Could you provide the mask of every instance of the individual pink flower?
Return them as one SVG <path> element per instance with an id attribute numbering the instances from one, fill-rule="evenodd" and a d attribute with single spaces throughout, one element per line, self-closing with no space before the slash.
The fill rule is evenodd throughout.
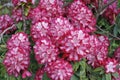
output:
<path id="1" fill-rule="evenodd" d="M 49 63 L 45 66 L 45 70 L 48 75 L 51 79 L 52 80 L 70 80 L 71 76 L 72 78 L 73 72 L 72 65 L 66 61 L 65 61 L 61 59 L 57 59 L 57 60 Z"/>
<path id="2" fill-rule="evenodd" d="M 23 49 L 27 51 L 30 51 L 30 45 L 29 47 L 30 43 L 28 37 L 28 35 L 27 34 L 23 32 L 18 32 L 20 33 L 17 33 L 13 35 L 12 36 L 7 42 L 7 46 L 8 50 L 15 48 L 13 47 L 18 47 Z"/>
<path id="3" fill-rule="evenodd" d="M 14 23 L 12 19 L 9 15 L 4 15 L 0 16 L 0 33 L 2 33 L 5 29 L 10 27 L 14 25 Z M 15 26 L 14 28 L 8 31 L 7 33 L 9 33 L 11 31 L 15 30 Z"/>
<path id="4" fill-rule="evenodd" d="M 91 10 L 80 0 L 74 0 L 74 2 L 69 6 L 68 7 L 68 15 L 67 16 L 70 20 L 73 25 L 78 28 L 82 29 L 86 32 L 93 32 L 97 29 L 95 28 L 96 22 L 96 20 Z"/>
<path id="5" fill-rule="evenodd" d="M 48 31 L 50 27 L 50 25 L 49 21 L 41 20 L 43 21 L 40 21 L 32 25 L 31 30 L 31 34 L 33 41 L 37 41 L 39 38 L 48 36 Z"/>
<path id="6" fill-rule="evenodd" d="M 25 70 L 22 74 L 22 78 L 31 77 L 32 75 L 29 71 Z"/>
<path id="7" fill-rule="evenodd" d="M 116 72 L 117 68 L 117 64 L 118 64 L 117 60 L 113 58 L 108 58 L 105 60 L 104 61 L 102 64 L 104 66 L 106 74 L 107 73 L 112 73 Z"/>
<path id="8" fill-rule="evenodd" d="M 85 57 L 88 52 L 89 43 L 91 43 L 87 41 L 89 41 L 89 35 L 88 34 L 83 32 L 82 30 L 75 29 L 71 31 L 70 31 L 68 35 L 66 35 L 66 37 L 59 43 L 61 44 L 60 48 L 67 56 L 68 54 L 68 60 L 73 61 L 78 61 L 82 59 L 84 57 Z"/>
<path id="9" fill-rule="evenodd" d="M 98 60 L 97 61 L 96 55 L 92 54 L 88 54 L 86 57 L 88 61 L 87 63 L 91 65 L 93 68 L 100 67 L 101 65 Z"/>
<path id="10" fill-rule="evenodd" d="M 19 47 L 15 47 L 9 50 L 8 51 L 5 56 L 5 58 L 3 62 L 3 63 L 5 66 L 9 75 L 14 75 L 16 78 L 19 74 L 20 76 L 21 71 L 23 75 L 25 70 L 26 71 L 29 72 L 27 71 L 30 61 L 29 52 Z M 22 77 L 24 78 L 31 75 L 27 75 Z"/>
<path id="11" fill-rule="evenodd" d="M 16 8 L 18 9 L 13 9 L 12 13 L 12 17 L 16 22 L 21 21 L 23 20 L 23 16 L 21 15 L 23 15 L 22 10 L 21 8 Z"/>
<path id="12" fill-rule="evenodd" d="M 43 68 L 41 69 L 40 69 L 36 72 L 35 79 L 33 80 L 42 80 L 44 72 L 45 72 Z"/>
<path id="13" fill-rule="evenodd" d="M 46 37 L 42 37 L 44 38 L 40 38 L 38 41 L 37 40 L 35 45 L 34 48 L 35 57 L 39 64 L 43 64 L 54 61 L 56 60 L 57 56 L 59 53 L 58 54 L 58 49 L 56 47 L 52 42 L 50 39 L 51 38 Z"/>

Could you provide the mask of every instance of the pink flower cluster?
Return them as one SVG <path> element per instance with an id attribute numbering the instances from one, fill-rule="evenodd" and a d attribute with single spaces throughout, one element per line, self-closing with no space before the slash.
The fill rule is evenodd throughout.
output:
<path id="1" fill-rule="evenodd" d="M 22 74 L 22 78 L 26 78 L 27 76 L 31 76 L 31 73 L 27 70 L 30 63 L 30 43 L 29 43 L 27 34 L 23 33 L 25 32 L 20 32 L 18 33 L 17 33 L 13 35 L 12 36 L 8 41 L 7 44 L 8 51 L 7 52 L 3 63 L 5 66 L 9 75 L 13 75 L 17 77 L 18 75 Z"/>
<path id="2" fill-rule="evenodd" d="M 13 26 L 14 23 L 12 19 L 9 15 L 4 15 L 0 16 L 0 33 L 2 33 L 5 29 L 10 27 Z M 15 29 L 13 29 L 6 32 L 8 33 L 13 30 Z M 3 23 L 4 23 L 4 24 L 3 25 Z"/>
<path id="3" fill-rule="evenodd" d="M 88 63 L 92 65 L 93 67 L 97 67 L 101 65 L 101 64 L 107 57 L 108 51 L 109 41 L 107 37 L 102 35 L 93 35 L 92 37 L 91 35 L 90 44 L 92 46 L 88 49 L 90 49 L 90 53 L 91 54 L 87 55 Z"/>
<path id="4" fill-rule="evenodd" d="M 35 46 L 34 47 L 35 57 L 39 64 L 43 64 L 54 61 L 56 60 L 57 56 L 59 53 L 58 54 L 58 49 L 56 47 L 49 38 L 45 37 L 43 38 L 42 38 L 37 41 L 36 42 Z"/>
<path id="5" fill-rule="evenodd" d="M 28 18 L 24 16 L 27 16 L 25 15 L 24 14 L 26 9 L 25 5 L 23 10 L 22 7 L 23 6 L 22 3 L 26 3 L 24 4 L 27 5 L 27 8 L 29 4 L 35 4 L 35 1 L 37 0 L 12 0 L 12 5 L 13 3 L 14 7 L 12 11 L 12 17 L 15 22 L 18 22 L 23 20 L 23 18 L 26 19 Z M 28 8 L 28 10 L 29 10 L 29 9 Z"/>
<path id="6" fill-rule="evenodd" d="M 39 64 L 44 64 L 45 66 L 41 69 L 38 70 L 35 77 L 35 80 L 42 80 L 43 75 L 45 71 L 51 80 L 70 80 L 71 76 L 73 75 L 73 71 L 72 66 L 69 61 L 79 61 L 83 58 L 87 58 L 88 64 L 92 65 L 94 68 L 102 66 L 104 67 L 106 73 L 113 73 L 117 71 L 117 68 L 119 60 L 119 55 L 120 49 L 116 50 L 115 54 L 115 58 L 107 58 L 109 42 L 107 36 L 97 34 L 93 34 L 96 29 L 96 20 L 92 12 L 86 5 L 83 1 L 85 0 L 74 0 L 69 6 L 65 7 L 63 7 L 64 5 L 63 0 L 40 0 L 39 5 L 36 7 L 31 9 L 28 16 L 29 19 L 32 19 L 32 25 L 30 31 L 30 35 L 35 44 L 33 47 L 35 56 L 35 58 Z M 17 77 L 21 73 L 23 78 L 31 76 L 31 74 L 28 70 L 28 67 L 30 63 L 30 43 L 28 40 L 28 36 L 23 32 L 19 32 L 14 35 L 8 40 L 7 45 L 8 50 L 5 57 L 4 62 L 5 67 L 6 67 L 7 71 L 10 75 L 14 75 Z M 17 9 L 13 11 L 13 15 L 12 17 L 17 21 L 23 20 L 22 19 L 22 10 Z M 12 1 L 14 5 L 18 5 L 22 2 L 26 3 L 31 2 L 32 4 L 35 0 L 12 0 Z M 0 19 L 0 21 L 4 21 L 4 17 Z M 8 22 L 6 23 L 9 23 L 10 19 L 8 17 Z M 9 26 L 7 25 L 3 25 L 4 27 Z M 120 68 L 118 71 L 120 72 Z M 19 13 L 14 13 L 17 12 Z M 114 18 L 109 18 L 112 19 Z"/>
<path id="7" fill-rule="evenodd" d="M 19 22 L 17 21 L 22 21 L 23 20 L 22 13 L 22 9 L 21 8 L 15 9 L 17 8 L 13 9 L 12 13 L 12 17 L 14 21 Z"/>
<path id="8" fill-rule="evenodd" d="M 45 67 L 45 70 L 50 78 L 53 80 L 70 80 L 71 76 L 71 74 L 73 74 L 72 64 L 71 66 L 68 62 L 61 59 L 57 59 L 57 60 L 47 64 Z M 53 68 L 53 66 L 54 66 L 54 67 Z"/>
<path id="9" fill-rule="evenodd" d="M 71 22 L 74 26 L 75 27 L 79 28 L 85 31 L 86 32 L 94 32 L 96 30 L 95 25 L 96 25 L 96 21 L 95 17 L 94 17 L 92 12 L 82 1 L 78 0 L 74 0 L 74 1 L 68 8 L 68 15 L 67 13 L 69 20 L 70 18 Z"/>
<path id="10" fill-rule="evenodd" d="M 96 29 L 95 24 L 96 26 L 96 20 L 91 10 L 80 0 L 74 0 L 72 4 L 71 4 L 67 7 L 62 7 L 63 5 L 63 1 L 55 0 L 50 0 L 44 1 L 46 0 L 41 0 L 38 6 L 38 7 L 31 9 L 29 16 L 32 20 L 31 34 L 32 38 L 35 43 L 34 48 L 35 57 L 39 64 L 45 64 L 45 66 L 43 69 L 39 69 L 36 75 L 35 80 L 41 80 L 43 75 L 45 71 L 51 79 L 54 80 L 69 80 L 73 73 L 72 68 L 69 62 L 70 61 L 79 61 L 83 58 L 85 58 L 88 60 L 88 64 L 90 64 L 94 67 L 98 67 L 103 66 L 107 74 L 108 73 L 112 73 L 116 71 L 116 67 L 118 63 L 116 59 L 110 58 L 107 57 L 108 51 L 109 41 L 107 37 L 108 36 L 100 35 L 90 34 L 97 30 Z M 70 71 L 67 71 L 66 68 L 70 68 Z M 64 64 L 64 65 L 61 64 L 65 63 Z"/>

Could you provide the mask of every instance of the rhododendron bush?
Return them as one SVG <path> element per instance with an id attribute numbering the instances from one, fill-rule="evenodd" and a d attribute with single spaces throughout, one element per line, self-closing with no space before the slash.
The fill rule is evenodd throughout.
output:
<path id="1" fill-rule="evenodd" d="M 0 80 L 120 80 L 120 0 L 0 0 Z"/>

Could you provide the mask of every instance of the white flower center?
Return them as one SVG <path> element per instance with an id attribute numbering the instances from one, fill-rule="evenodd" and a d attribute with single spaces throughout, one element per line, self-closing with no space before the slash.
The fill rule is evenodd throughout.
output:
<path id="1" fill-rule="evenodd" d="M 21 33 L 18 37 L 19 40 L 23 42 L 24 42 L 25 38 L 26 37 L 22 34 Z"/>

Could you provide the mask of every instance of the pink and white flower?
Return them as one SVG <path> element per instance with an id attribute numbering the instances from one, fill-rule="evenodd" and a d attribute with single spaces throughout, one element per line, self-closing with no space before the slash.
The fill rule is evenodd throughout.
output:
<path id="1" fill-rule="evenodd" d="M 90 46 L 88 52 L 89 50 L 89 54 L 87 56 L 86 54 L 87 61 L 88 59 L 88 64 L 90 64 L 94 67 L 99 67 L 103 61 L 107 58 L 108 51 L 109 41 L 107 37 L 102 35 L 91 35 L 89 38 Z"/>
<path id="2" fill-rule="evenodd" d="M 50 27 L 50 23 L 47 21 L 43 20 L 41 21 L 40 21 L 36 23 L 33 25 L 32 24 L 31 30 L 31 34 L 33 41 L 37 41 L 39 38 L 48 36 L 48 31 Z"/>
<path id="3" fill-rule="evenodd" d="M 51 38 L 44 37 L 42 39 L 41 37 L 38 41 L 37 40 L 35 45 L 34 48 L 35 57 L 39 64 L 43 64 L 51 62 L 56 60 L 57 56 L 59 53 L 58 54 L 58 49 L 56 47 L 52 42 L 50 39 Z"/>
<path id="4" fill-rule="evenodd" d="M 66 35 L 66 37 L 59 43 L 61 44 L 60 48 L 64 53 L 68 55 L 68 60 L 72 61 L 76 61 L 77 59 L 77 61 L 81 60 L 81 58 L 85 57 L 88 52 L 89 41 L 88 43 L 89 39 L 89 35 L 88 34 L 83 32 L 82 30 L 75 29 L 71 31 L 70 31 L 68 35 Z"/>
<path id="5" fill-rule="evenodd" d="M 47 11 L 48 13 L 49 11 L 49 15 L 50 13 L 52 17 L 58 16 L 62 15 L 64 10 L 63 5 L 63 0 L 40 0 L 39 6 L 42 8 L 46 9 Z"/>
<path id="6" fill-rule="evenodd" d="M 19 74 L 20 76 L 21 71 L 23 74 L 25 70 L 26 71 L 28 68 L 30 62 L 29 53 L 25 50 L 22 49 L 18 47 L 16 47 L 12 48 L 10 51 L 9 49 L 5 56 L 4 62 L 3 63 L 5 66 L 9 75 L 14 75 L 16 78 Z M 24 78 L 30 75 L 26 75 L 26 76 L 22 78 Z M 30 74 L 30 72 L 28 73 Z"/>
<path id="7" fill-rule="evenodd" d="M 12 13 L 12 17 L 16 22 L 21 21 L 23 20 L 22 11 L 23 10 L 19 8 L 17 9 L 13 9 Z"/>
<path id="8" fill-rule="evenodd" d="M 54 18 L 51 20 L 51 24 L 49 30 L 49 36 L 54 40 L 52 41 L 57 41 L 62 40 L 69 31 L 73 30 L 73 26 L 71 25 L 67 19 L 61 16 L 60 16 L 56 18 Z"/>
<path id="9" fill-rule="evenodd" d="M 74 2 L 69 6 L 68 7 L 68 16 L 67 16 L 71 21 L 72 24 L 76 27 L 82 29 L 86 32 L 93 32 L 97 29 L 95 28 L 96 22 L 96 20 L 91 10 L 80 0 L 74 0 Z"/>
<path id="10" fill-rule="evenodd" d="M 28 39 L 28 35 L 27 34 L 23 32 L 18 32 L 20 33 L 17 33 L 13 35 L 12 36 L 7 42 L 7 46 L 8 50 L 15 48 L 13 47 L 18 47 L 23 49 L 27 51 L 30 51 L 30 45 L 29 47 L 30 43 Z"/>
<path id="11" fill-rule="evenodd" d="M 14 25 L 13 19 L 8 15 L 4 15 L 0 16 L 0 33 L 1 33 L 6 29 Z M 10 31 L 14 31 L 15 29 L 15 25 L 14 28 L 6 32 L 9 33 Z"/>
<path id="12" fill-rule="evenodd" d="M 70 79 L 73 74 L 73 72 L 72 65 L 66 61 L 65 61 L 61 59 L 57 59 L 57 60 L 47 64 L 45 67 L 45 70 L 48 75 L 51 79 L 52 80 L 70 80 Z M 54 66 L 54 67 L 53 68 L 53 66 Z"/>
<path id="13" fill-rule="evenodd" d="M 102 65 L 104 66 L 106 74 L 107 73 L 112 73 L 116 72 L 117 68 L 116 68 L 118 63 L 117 60 L 116 60 L 113 58 L 108 58 L 105 60 L 104 61 Z"/>
<path id="14" fill-rule="evenodd" d="M 8 50 L 5 56 L 5 58 L 3 62 L 3 63 L 5 66 L 9 75 L 14 75 L 16 77 L 21 74 L 22 74 L 23 79 L 24 78 L 32 76 L 31 75 L 31 73 L 27 70 L 30 63 L 30 43 L 29 43 L 27 34 L 24 33 L 24 32 L 21 32 L 17 33 L 13 35 L 12 36 L 9 40 L 8 39 L 7 46 Z"/>

